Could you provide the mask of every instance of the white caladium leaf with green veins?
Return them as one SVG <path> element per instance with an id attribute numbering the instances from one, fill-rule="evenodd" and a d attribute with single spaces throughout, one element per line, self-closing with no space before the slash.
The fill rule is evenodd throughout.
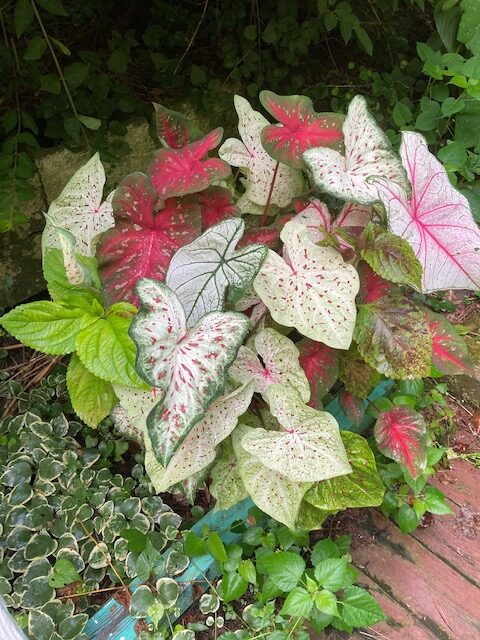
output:
<path id="1" fill-rule="evenodd" d="M 255 391 L 264 395 L 270 385 L 276 383 L 292 386 L 299 394 L 305 403 L 310 400 L 310 388 L 308 380 L 299 363 L 299 352 L 295 345 L 290 339 L 271 328 L 267 328 L 260 331 L 254 338 L 254 343 L 256 351 L 261 358 L 261 363 L 257 354 L 247 347 L 240 347 L 237 358 L 229 369 L 229 375 L 234 381 L 242 383 L 251 380 L 255 380 Z"/>
<path id="2" fill-rule="evenodd" d="M 310 240 L 308 229 L 300 223 L 292 221 L 285 225 L 280 236 L 288 255 L 288 263 L 276 253 L 270 250 L 254 282 L 254 289 L 268 308 L 274 320 L 283 326 L 294 327 L 305 336 L 334 348 L 348 349 L 351 342 L 356 316 L 355 298 L 359 290 L 359 279 L 356 269 L 351 265 L 345 263 L 340 253 L 332 247 L 319 247 Z"/>
<path id="3" fill-rule="evenodd" d="M 370 178 L 382 178 L 399 183 L 407 189 L 408 181 L 400 159 L 393 150 L 387 137 L 368 110 L 365 98 L 358 95 L 351 101 L 343 126 L 345 146 L 345 156 L 341 155 L 337 150 L 324 147 L 309 149 L 302 155 L 315 185 L 320 189 L 339 198 L 364 204 L 372 203 L 379 200 L 376 185 Z"/>
<path id="4" fill-rule="evenodd" d="M 209 228 L 198 238 L 178 250 L 171 260 L 166 277 L 166 283 L 177 295 L 184 309 L 188 327 L 192 326 L 208 312 L 223 310 L 227 291 L 227 287 L 240 298 L 252 282 L 266 256 L 267 250 L 265 246 L 258 244 L 252 244 L 238 250 L 234 248 L 243 235 L 245 224 L 240 218 L 229 218 Z"/>
<path id="5" fill-rule="evenodd" d="M 303 497 L 312 484 L 295 482 L 261 463 L 256 457 L 245 450 L 243 444 L 256 429 L 247 426 L 240 423 L 232 434 L 232 442 L 237 461 L 239 473 L 246 490 L 258 507 L 263 511 L 280 522 L 293 529 L 295 528 L 295 523 Z"/>
<path id="6" fill-rule="evenodd" d="M 303 181 L 302 172 L 280 163 L 277 170 L 277 161 L 270 157 L 263 147 L 261 140 L 261 130 L 270 124 L 262 114 L 254 110 L 246 99 L 238 95 L 233 99 L 239 119 L 238 129 L 242 141 L 232 138 L 227 139 L 219 149 L 219 156 L 233 166 L 240 167 L 244 172 L 246 176 L 245 203 L 249 200 L 258 205 L 264 206 L 268 201 L 271 184 L 276 170 L 275 182 L 269 203 L 283 207 L 287 206 L 293 198 L 301 194 L 303 190 Z M 255 210 L 248 213 L 256 213 Z"/>
<path id="7" fill-rule="evenodd" d="M 216 500 L 215 507 L 221 510 L 228 509 L 242 500 L 248 497 L 248 493 L 244 485 L 240 475 L 238 461 L 232 446 L 231 438 L 228 438 L 221 444 L 220 453 L 210 473 L 211 479 L 209 490 Z"/>
<path id="8" fill-rule="evenodd" d="M 55 225 L 71 233 L 76 241 L 76 251 L 85 256 L 95 256 L 95 251 L 92 241 L 99 234 L 114 226 L 114 222 L 112 206 L 109 198 L 102 203 L 105 180 L 105 172 L 97 152 L 87 163 L 77 170 L 59 195 L 51 204 L 48 211 L 49 218 Z M 42 236 L 42 246 L 44 252 L 47 247 L 60 248 L 60 242 L 54 226 L 48 220 Z"/>
<path id="9" fill-rule="evenodd" d="M 242 440 L 242 447 L 249 453 L 257 458 L 262 464 L 296 482 L 311 482 L 325 480 L 350 473 L 351 469 L 341 437 L 338 423 L 330 413 L 316 410 L 304 404 L 296 391 L 290 387 L 275 384 L 267 388 L 266 393 L 272 415 L 278 419 L 283 431 L 268 431 L 261 428 L 255 429 Z"/>
<path id="10" fill-rule="evenodd" d="M 192 428 L 166 468 L 161 465 L 155 457 L 147 434 L 145 440 L 146 449 L 145 462 L 146 471 L 157 492 L 164 492 L 174 485 L 184 480 L 213 463 L 216 456 L 216 447 L 229 436 L 237 424 L 239 416 L 246 412 L 252 399 L 254 383 L 250 381 L 232 392 L 216 399 L 208 408 L 203 419 Z"/>
<path id="11" fill-rule="evenodd" d="M 188 332 L 184 310 L 176 294 L 157 280 L 141 279 L 137 285 L 137 291 L 142 308 L 133 321 L 129 332 L 137 347 L 136 368 L 145 381 L 159 390 L 158 402 L 147 418 L 148 431 L 156 457 L 166 467 L 192 427 L 203 418 L 210 403 L 223 392 L 228 368 L 234 360 L 249 328 L 249 321 L 247 317 L 235 312 L 213 312 L 206 315 Z"/>

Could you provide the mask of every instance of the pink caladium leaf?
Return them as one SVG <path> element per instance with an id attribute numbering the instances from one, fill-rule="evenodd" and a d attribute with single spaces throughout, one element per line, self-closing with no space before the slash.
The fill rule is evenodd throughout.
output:
<path id="1" fill-rule="evenodd" d="M 274 225 L 270 227 L 262 227 L 255 229 L 251 229 L 245 232 L 242 238 L 237 245 L 240 248 L 244 246 L 256 243 L 262 244 L 273 250 L 278 248 L 280 240 L 280 229 Z"/>
<path id="2" fill-rule="evenodd" d="M 467 199 L 451 185 L 446 171 L 434 155 L 429 152 L 425 139 L 419 134 L 405 131 L 402 135 L 401 156 L 412 186 L 411 197 L 399 185 L 383 180 L 376 182 L 379 196 L 386 208 L 391 232 L 407 240 L 423 268 L 422 290 L 426 293 L 445 289 L 480 289 L 480 231 L 471 213 Z"/>
<path id="3" fill-rule="evenodd" d="M 432 338 L 432 361 L 435 367 L 441 372 L 447 375 L 474 375 L 474 365 L 469 353 L 465 340 L 459 335 L 452 324 L 447 320 L 441 316 L 426 309 L 425 314 L 426 319 Z"/>
<path id="4" fill-rule="evenodd" d="M 356 396 L 345 390 L 340 393 L 338 398 L 339 404 L 348 420 L 354 425 L 358 427 L 361 423 L 365 414 L 365 410 L 364 401 Z"/>
<path id="5" fill-rule="evenodd" d="M 397 406 L 380 413 L 374 428 L 374 435 L 380 451 L 386 456 L 392 459 L 408 470 L 414 479 L 426 466 L 426 424 L 421 414 L 407 406 Z"/>
<path id="6" fill-rule="evenodd" d="M 358 297 L 358 302 L 362 304 L 375 302 L 386 295 L 395 288 L 392 283 L 382 278 L 365 262 L 361 261 L 358 267 L 358 271 L 360 279 L 360 291 Z"/>
<path id="7" fill-rule="evenodd" d="M 106 298 L 110 303 L 124 300 L 137 304 L 135 285 L 140 278 L 149 277 L 163 281 L 172 256 L 180 247 L 196 238 L 200 232 L 200 210 L 192 196 L 168 199 L 163 210 L 156 212 L 157 194 L 147 176 L 141 173 L 134 173 L 124 179 L 115 192 L 112 202 L 116 226 L 101 236 L 97 251 L 97 257 L 99 264 L 99 273 Z"/>
<path id="8" fill-rule="evenodd" d="M 311 398 L 308 404 L 314 408 L 321 408 L 322 404 L 321 400 L 326 394 L 337 380 L 339 371 L 339 352 L 323 344 L 307 338 L 303 338 L 296 345 L 300 352 L 299 362 L 306 375 L 310 385 L 311 393 Z"/>
<path id="9" fill-rule="evenodd" d="M 407 188 L 407 179 L 400 160 L 392 149 L 387 137 L 368 110 L 364 96 L 357 96 L 351 101 L 343 127 L 345 146 L 345 157 L 336 150 L 322 147 L 307 150 L 303 157 L 315 186 L 338 198 L 363 204 L 370 204 L 379 200 L 377 189 L 371 178 L 378 177 L 397 182 Z"/>
<path id="10" fill-rule="evenodd" d="M 249 321 L 246 316 L 233 312 L 212 312 L 204 316 L 191 330 L 187 330 L 185 313 L 177 296 L 164 284 L 152 279 L 141 279 L 136 287 L 142 308 L 131 324 L 130 334 L 137 347 L 136 369 L 143 379 L 158 390 L 158 403 L 147 416 L 147 427 L 153 450 L 160 463 L 166 467 L 194 425 L 203 418 L 211 402 L 223 392 L 228 368 L 234 360 L 249 328 Z"/>
<path id="11" fill-rule="evenodd" d="M 178 149 L 203 137 L 202 132 L 192 123 L 188 117 L 181 113 L 168 109 L 162 105 L 154 102 L 153 105 L 155 110 L 157 134 L 160 141 L 170 148 L 174 149 Z"/>
<path id="12" fill-rule="evenodd" d="M 280 124 L 266 126 L 262 131 L 261 137 L 263 146 L 272 158 L 293 168 L 301 169 L 305 166 L 302 157 L 304 151 L 317 147 L 331 147 L 340 151 L 343 141 L 342 124 L 344 119 L 343 115 L 331 113 L 315 113 L 311 99 L 305 96 L 294 95 L 290 96 L 280 96 L 270 91 L 261 91 L 260 100 L 263 106 Z"/>
<path id="13" fill-rule="evenodd" d="M 229 165 L 225 162 L 217 158 L 207 158 L 207 153 L 219 145 L 223 134 L 223 128 L 217 128 L 203 138 L 180 149 L 161 149 L 156 152 L 155 158 L 149 169 L 149 175 L 158 195 L 157 207 L 161 207 L 166 199 L 171 197 L 194 193 L 201 191 L 210 185 L 213 181 L 225 179 L 231 172 Z"/>
<path id="14" fill-rule="evenodd" d="M 204 230 L 222 221 L 227 218 L 236 217 L 240 216 L 240 211 L 233 201 L 233 196 L 229 190 L 220 186 L 211 186 L 203 191 L 198 193 L 197 197 L 201 207 L 202 229 Z"/>

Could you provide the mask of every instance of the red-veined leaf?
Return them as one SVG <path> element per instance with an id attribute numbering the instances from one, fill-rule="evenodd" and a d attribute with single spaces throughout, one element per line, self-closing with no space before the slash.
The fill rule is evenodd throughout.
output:
<path id="1" fill-rule="evenodd" d="M 375 439 L 381 452 L 407 469 L 415 479 L 419 472 L 425 468 L 426 460 L 426 426 L 422 415 L 409 407 L 403 406 L 397 406 L 379 414 L 374 430 Z"/>
<path id="2" fill-rule="evenodd" d="M 218 186 L 211 186 L 206 189 L 198 193 L 197 197 L 201 207 L 202 229 L 204 230 L 211 226 L 216 224 L 227 218 L 236 217 L 240 214 L 238 207 L 234 204 L 231 192 L 226 188 Z"/>
<path id="3" fill-rule="evenodd" d="M 358 297 L 358 302 L 362 304 L 367 303 L 372 303 L 383 297 L 395 287 L 392 284 L 382 278 L 376 273 L 372 269 L 366 262 L 361 261 L 358 267 L 358 271 L 360 279 L 360 291 Z"/>
<path id="4" fill-rule="evenodd" d="M 441 316 L 428 310 L 425 313 L 427 322 L 432 338 L 432 361 L 436 368 L 443 373 L 449 375 L 455 375 L 459 374 L 468 375 L 474 375 L 474 366 L 468 351 L 467 345 L 462 337 L 458 334 L 453 325 Z"/>
<path id="5" fill-rule="evenodd" d="M 305 373 L 309 382 L 311 391 L 311 398 L 308 404 L 315 408 L 321 408 L 322 405 L 321 400 L 337 380 L 339 368 L 338 362 L 339 356 L 339 352 L 323 344 L 307 338 L 303 338 L 296 345 L 300 352 L 299 362 Z"/>
<path id="6" fill-rule="evenodd" d="M 338 397 L 339 404 L 348 420 L 356 426 L 359 426 L 365 414 L 365 408 L 363 400 L 352 394 L 348 391 L 342 391 Z"/>
<path id="7" fill-rule="evenodd" d="M 425 139 L 419 134 L 405 131 L 402 135 L 401 156 L 412 186 L 411 197 L 398 185 L 382 180 L 377 182 L 378 193 L 386 208 L 392 232 L 406 239 L 413 249 L 423 268 L 422 291 L 427 292 L 450 289 L 480 289 L 480 231 L 472 216 L 467 199 L 451 185 L 447 173 L 439 161 L 429 152 Z"/>
<path id="8" fill-rule="evenodd" d="M 161 207 L 165 199 L 176 196 L 180 196 L 201 191 L 214 181 L 226 178 L 231 172 L 229 165 L 225 162 L 217 158 L 206 158 L 207 154 L 219 144 L 223 135 L 223 128 L 217 128 L 203 138 L 180 149 L 162 149 L 156 152 L 155 158 L 149 169 L 149 175 L 158 195 L 157 207 Z"/>
<path id="9" fill-rule="evenodd" d="M 155 109 L 157 133 L 159 139 L 164 142 L 167 146 L 174 149 L 178 149 L 203 137 L 201 130 L 197 129 L 187 116 L 178 112 L 168 109 L 162 105 L 157 103 L 152 103 Z"/>
<path id="10" fill-rule="evenodd" d="M 263 227 L 246 231 L 237 246 L 240 248 L 247 245 L 258 243 L 265 245 L 271 249 L 274 250 L 278 249 L 280 238 L 280 229 L 274 225 L 270 227 Z"/>
<path id="11" fill-rule="evenodd" d="M 146 175 L 141 173 L 134 173 L 124 179 L 115 192 L 112 202 L 116 226 L 102 235 L 97 250 L 97 256 L 99 263 L 99 273 L 106 297 L 111 302 L 125 300 L 137 304 L 135 288 L 136 282 L 143 277 L 150 277 L 163 281 L 172 256 L 181 246 L 192 241 L 200 232 L 200 209 L 192 196 L 168 199 L 165 204 L 165 208 L 156 212 L 157 194 Z"/>
<path id="12" fill-rule="evenodd" d="M 280 96 L 270 91 L 261 91 L 260 100 L 264 107 L 280 124 L 266 126 L 262 131 L 261 137 L 263 146 L 272 158 L 289 166 L 300 169 L 304 168 L 302 156 L 304 151 L 316 147 L 330 147 L 340 150 L 344 136 L 341 128 L 344 118 L 343 114 L 325 113 L 319 114 L 314 111 L 311 99 L 305 96 L 294 95 L 290 96 Z"/>

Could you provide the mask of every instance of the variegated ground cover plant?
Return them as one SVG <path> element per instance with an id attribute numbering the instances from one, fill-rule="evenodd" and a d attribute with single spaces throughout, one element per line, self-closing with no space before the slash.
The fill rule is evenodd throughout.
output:
<path id="1" fill-rule="evenodd" d="M 221 509 L 250 495 L 259 508 L 291 528 L 318 529 L 328 514 L 347 508 L 381 504 L 385 490 L 368 441 L 357 433 L 341 431 L 334 417 L 323 409 L 324 399 L 338 380 L 343 386 L 339 403 L 359 431 L 367 396 L 383 377 L 411 381 L 437 373 L 474 375 L 474 366 L 464 343 L 451 324 L 416 301 L 424 294 L 447 289 L 480 288 L 480 234 L 466 200 L 451 184 L 421 135 L 404 130 L 399 155 L 393 150 L 360 95 L 353 99 L 346 115 L 316 113 L 310 100 L 302 96 L 278 96 L 266 90 L 259 97 L 273 123 L 240 96 L 235 97 L 239 136 L 222 142 L 221 128 L 203 135 L 182 116 L 156 105 L 157 125 L 162 146 L 145 173 L 130 174 L 103 202 L 104 170 L 97 155 L 78 171 L 49 210 L 44 237 L 44 270 L 52 300 L 21 305 L 3 317 L 2 326 L 28 346 L 53 354 L 71 354 L 67 382 L 77 415 L 93 426 L 113 410 L 119 429 L 143 445 L 148 473 L 158 492 L 181 490 L 191 499 L 206 479 Z M 374 431 L 377 449 L 417 477 L 427 466 L 428 426 L 413 407 L 399 405 L 380 412 Z"/>

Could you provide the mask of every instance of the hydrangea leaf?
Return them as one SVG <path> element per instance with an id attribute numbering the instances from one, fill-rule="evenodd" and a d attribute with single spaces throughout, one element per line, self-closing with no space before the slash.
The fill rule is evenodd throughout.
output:
<path id="1" fill-rule="evenodd" d="M 424 469 L 426 464 L 426 425 L 422 415 L 411 408 L 406 406 L 397 406 L 379 414 L 374 430 L 374 435 L 380 451 L 385 455 L 397 462 L 409 471 L 413 478 L 417 477 L 418 473 Z"/>
<path id="2" fill-rule="evenodd" d="M 254 288 L 271 313 L 273 319 L 281 325 L 294 327 L 305 336 L 324 343 L 330 347 L 344 349 L 349 348 L 356 317 L 355 297 L 359 288 L 359 278 L 354 267 L 345 263 L 340 253 L 331 247 L 318 247 L 308 238 L 308 230 L 298 222 L 290 221 L 281 232 L 281 238 L 288 254 L 289 264 L 278 255 L 270 250 L 254 282 Z"/>
<path id="3" fill-rule="evenodd" d="M 111 302 L 128 301 L 137 304 L 135 288 L 136 282 L 143 277 L 151 277 L 163 281 L 170 261 L 176 250 L 199 235 L 201 227 L 199 206 L 191 196 L 180 199 L 176 198 L 169 199 L 161 211 L 155 212 L 157 201 L 157 194 L 147 176 L 141 173 L 135 173 L 125 177 L 115 192 L 112 203 L 116 226 L 101 237 L 97 253 L 99 264 L 99 272 L 106 298 Z"/>
<path id="4" fill-rule="evenodd" d="M 76 336 L 75 345 L 77 353 L 84 366 L 99 378 L 113 383 L 130 387 L 142 387 L 146 386 L 135 371 L 135 346 L 128 332 L 133 316 L 138 312 L 136 308 L 128 303 L 117 303 L 110 307 L 104 317 L 84 329 Z"/>
<path id="5" fill-rule="evenodd" d="M 235 505 L 239 502 L 248 497 L 248 493 L 245 488 L 239 472 L 237 459 L 230 438 L 222 442 L 220 454 L 211 470 L 211 482 L 209 490 L 212 495 L 216 500 L 216 507 L 220 510 L 225 510 Z"/>
<path id="6" fill-rule="evenodd" d="M 275 384 L 267 388 L 266 394 L 270 407 L 271 414 L 278 419 L 283 431 L 268 431 L 262 428 L 255 429 L 242 439 L 242 448 L 255 457 L 265 466 L 295 482 L 312 482 L 326 479 L 345 474 L 351 471 L 340 435 L 338 424 L 330 413 L 318 411 L 305 405 L 297 393 L 293 388 Z"/>
<path id="7" fill-rule="evenodd" d="M 188 326 L 191 326 L 207 313 L 223 309 L 227 288 L 236 291 L 238 300 L 252 282 L 265 257 L 267 249 L 261 245 L 252 244 L 236 251 L 235 246 L 243 233 L 245 223 L 240 218 L 229 218 L 208 229 L 198 238 L 178 251 L 172 259 L 166 277 L 166 283 L 177 295 L 184 309 Z"/>
<path id="8" fill-rule="evenodd" d="M 353 345 L 341 358 L 339 370 L 339 378 L 350 393 L 358 397 L 363 398 L 367 397 L 380 381 L 381 376 L 379 372 L 368 364 L 359 354 L 357 347 Z"/>
<path id="9" fill-rule="evenodd" d="M 376 302 L 365 304 L 360 307 L 354 336 L 360 353 L 364 360 L 378 371 L 388 377 L 399 379 L 420 378 L 428 375 L 431 367 L 431 359 L 432 341 L 428 327 L 423 314 L 412 302 L 400 294 L 396 293 L 391 293 L 379 298 Z"/>
<path id="10" fill-rule="evenodd" d="M 253 396 L 253 382 L 249 382 L 230 393 L 216 399 L 208 408 L 203 419 L 192 428 L 166 468 L 157 461 L 151 447 L 151 443 L 147 435 L 145 442 L 146 446 L 145 467 L 151 481 L 157 492 L 164 492 L 174 485 L 184 480 L 212 464 L 216 456 L 216 447 L 229 436 L 237 424 L 238 418 L 247 411 Z"/>
<path id="11" fill-rule="evenodd" d="M 283 164 L 279 164 L 277 169 L 277 162 L 264 150 L 261 139 L 261 132 L 269 123 L 263 115 L 253 109 L 247 100 L 240 96 L 235 96 L 234 103 L 239 119 L 238 129 L 242 141 L 231 138 L 224 142 L 219 151 L 219 156 L 233 166 L 241 168 L 246 177 L 246 185 L 245 194 L 246 202 L 250 201 L 262 207 L 267 203 L 273 178 L 276 171 L 275 183 L 270 198 L 270 204 L 284 207 L 303 191 L 303 176 L 300 170 L 290 168 Z M 237 203 L 243 212 L 256 213 L 256 211 L 251 211 Z"/>
<path id="12" fill-rule="evenodd" d="M 243 448 L 242 443 L 256 430 L 240 423 L 232 434 L 232 443 L 237 460 L 238 470 L 245 488 L 255 504 L 264 512 L 294 530 L 297 516 L 304 494 L 311 487 L 311 483 L 299 483 L 291 481 L 281 474 L 265 466 L 254 456 L 250 454 Z"/>
<path id="13" fill-rule="evenodd" d="M 82 420 L 89 426 L 93 428 L 97 426 L 108 414 L 117 401 L 112 385 L 108 382 L 97 377 L 85 367 L 76 354 L 74 354 L 71 359 L 67 371 L 67 385 L 73 409 L 78 416 Z"/>
<path id="14" fill-rule="evenodd" d="M 188 332 L 184 310 L 177 296 L 165 285 L 155 280 L 141 279 L 136 287 L 142 308 L 131 324 L 130 333 L 137 347 L 136 369 L 149 384 L 159 389 L 159 401 L 147 418 L 148 431 L 156 457 L 163 466 L 167 466 L 174 454 L 193 426 L 203 418 L 209 405 L 224 389 L 227 369 L 234 360 L 248 330 L 249 324 L 248 318 L 238 313 L 232 312 L 221 313 L 213 312 L 206 315 Z"/>
<path id="15" fill-rule="evenodd" d="M 308 380 L 299 363 L 299 352 L 296 346 L 290 339 L 271 328 L 262 330 L 254 336 L 255 349 L 259 356 L 247 347 L 240 347 L 237 358 L 229 369 L 229 376 L 235 381 L 241 383 L 253 380 L 255 384 L 254 391 L 260 393 L 265 397 L 265 392 L 270 385 L 276 383 L 294 387 L 305 404 L 310 398 L 310 389 Z"/>
<path id="16" fill-rule="evenodd" d="M 341 435 L 352 470 L 349 474 L 317 483 L 305 494 L 304 501 L 321 510 L 332 510 L 336 511 L 348 508 L 355 508 L 377 506 L 382 503 L 385 489 L 382 479 L 377 470 L 374 455 L 367 441 L 359 435 L 348 431 L 342 431 Z"/>
<path id="17" fill-rule="evenodd" d="M 304 338 L 296 344 L 300 352 L 299 362 L 306 375 L 309 382 L 311 393 L 311 398 L 308 404 L 314 408 L 322 408 L 322 399 L 335 383 L 338 377 L 339 367 L 338 366 L 339 352 L 321 343 L 305 338 Z"/>
<path id="18" fill-rule="evenodd" d="M 149 174 L 152 183 L 158 194 L 158 207 L 163 206 L 165 200 L 169 198 L 198 192 L 203 190 L 215 181 L 224 179 L 230 175 L 231 169 L 227 163 L 217 158 L 208 158 L 207 153 L 219 145 L 223 135 L 223 128 L 217 128 L 201 139 L 191 143 L 179 149 L 161 149 L 156 152 L 154 160 L 149 169 Z"/>
<path id="19" fill-rule="evenodd" d="M 397 182 L 406 187 L 408 183 L 400 160 L 393 151 L 387 137 L 368 110 L 365 98 L 358 95 L 351 101 L 343 127 L 345 146 L 345 156 L 341 155 L 337 150 L 324 147 L 307 150 L 303 157 L 313 181 L 316 187 L 338 198 L 368 205 L 379 200 L 377 189 L 371 178 L 378 177 Z"/>
<path id="20" fill-rule="evenodd" d="M 155 116 L 157 133 L 159 140 L 172 149 L 178 149 L 203 137 L 202 133 L 191 121 L 188 117 L 181 113 L 168 109 L 162 105 L 154 102 Z"/>
<path id="21" fill-rule="evenodd" d="M 443 317 L 426 309 L 425 315 L 432 339 L 432 360 L 435 367 L 441 372 L 447 375 L 474 375 L 474 365 L 470 355 L 465 341 L 457 332 L 452 324 Z"/>
<path id="22" fill-rule="evenodd" d="M 302 157 L 304 151 L 317 147 L 330 147 L 340 150 L 343 142 L 342 125 L 345 116 L 332 113 L 316 113 L 310 98 L 298 95 L 280 96 L 270 91 L 261 91 L 260 100 L 263 106 L 280 124 L 266 126 L 262 131 L 261 136 L 262 144 L 272 158 L 294 168 L 303 169 L 304 165 Z"/>
<path id="23" fill-rule="evenodd" d="M 411 246 L 423 269 L 422 289 L 425 293 L 448 289 L 480 289 L 480 230 L 473 218 L 467 199 L 453 187 L 443 166 L 428 149 L 425 139 L 419 133 L 403 132 L 400 153 L 412 187 L 410 198 L 401 186 L 382 180 L 377 182 L 378 194 L 386 208 L 391 231 L 406 240 Z"/>
<path id="24" fill-rule="evenodd" d="M 228 218 L 239 216 L 240 212 L 238 207 L 234 203 L 232 193 L 224 187 L 218 186 L 211 186 L 203 191 L 198 193 L 197 198 L 200 204 L 201 209 L 202 229 L 204 230 Z"/>
<path id="25" fill-rule="evenodd" d="M 354 395 L 345 389 L 339 394 L 338 401 L 340 406 L 348 420 L 356 426 L 360 425 L 365 414 L 365 410 L 364 401 L 360 398 Z"/>
<path id="26" fill-rule="evenodd" d="M 105 172 L 97 152 L 87 163 L 77 170 L 59 195 L 50 205 L 48 212 L 49 219 L 54 223 L 47 221 L 42 238 L 42 248 L 44 252 L 47 247 L 60 248 L 60 241 L 54 225 L 71 233 L 75 239 L 77 252 L 86 256 L 92 256 L 96 253 L 92 241 L 99 234 L 113 226 L 114 222 L 111 203 L 108 198 L 102 205 L 103 190 L 105 182 Z"/>

